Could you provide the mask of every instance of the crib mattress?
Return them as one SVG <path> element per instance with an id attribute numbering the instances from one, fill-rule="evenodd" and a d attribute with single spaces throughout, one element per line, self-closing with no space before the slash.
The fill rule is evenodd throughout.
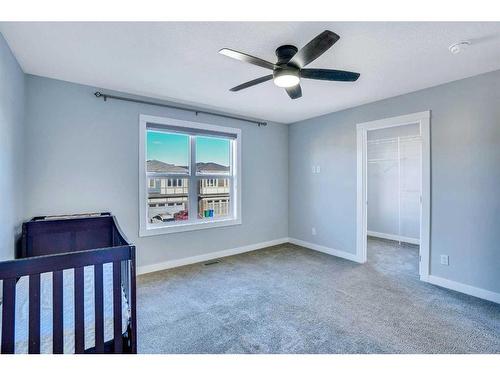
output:
<path id="1" fill-rule="evenodd" d="M 29 293 L 29 276 L 24 276 L 19 279 L 16 285 L 15 347 L 15 353 L 28 353 Z M 40 315 L 40 353 L 52 353 L 52 273 L 45 273 L 41 275 Z M 63 270 L 63 329 L 64 353 L 74 353 L 75 349 L 74 318 L 74 270 Z M 92 265 L 84 268 L 84 316 L 85 338 L 85 349 L 95 347 L 94 269 Z M 103 264 L 104 338 L 105 342 L 114 339 L 113 318 L 113 264 Z M 128 303 L 122 288 L 122 332 L 126 333 L 129 317 Z M 1 336 L 2 312 L 0 307 L 0 338 Z"/>

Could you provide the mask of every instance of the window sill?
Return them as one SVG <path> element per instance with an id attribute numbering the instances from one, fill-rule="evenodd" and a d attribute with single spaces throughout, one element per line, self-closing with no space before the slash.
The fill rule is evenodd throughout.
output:
<path id="1" fill-rule="evenodd" d="M 140 228 L 139 233 L 139 237 L 144 237 L 158 235 L 175 233 L 199 230 L 207 229 L 230 226 L 239 225 L 242 223 L 241 218 L 221 219 L 217 220 L 205 221 L 182 223 L 172 225 L 168 225 L 155 227 L 144 228 Z"/>

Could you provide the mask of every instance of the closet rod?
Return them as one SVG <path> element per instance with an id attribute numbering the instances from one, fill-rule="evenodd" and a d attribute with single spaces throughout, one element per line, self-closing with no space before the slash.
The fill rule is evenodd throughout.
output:
<path id="1" fill-rule="evenodd" d="M 142 100 L 106 94 L 97 91 L 93 94 L 98 98 L 102 97 L 105 102 L 108 99 L 112 99 L 131 102 L 150 105 L 158 106 L 173 109 L 186 111 L 195 113 L 196 115 L 201 114 L 205 114 L 215 116 L 247 122 L 255 124 L 259 126 L 267 126 L 267 122 L 252 120 L 240 117 L 222 114 L 201 110 L 192 109 L 183 107 L 164 104 L 161 103 Z"/>

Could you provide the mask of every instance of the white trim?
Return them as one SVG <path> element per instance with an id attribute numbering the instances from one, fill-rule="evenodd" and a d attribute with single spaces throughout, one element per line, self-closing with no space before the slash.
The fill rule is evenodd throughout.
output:
<path id="1" fill-rule="evenodd" d="M 289 238 L 289 242 L 293 244 L 324 253 L 338 257 L 346 259 L 359 263 L 363 263 L 361 259 L 355 254 L 340 250 L 331 248 L 325 246 L 312 243 L 297 239 L 293 238 Z"/>
<path id="2" fill-rule="evenodd" d="M 367 142 L 367 131 L 418 123 L 420 127 L 420 131 L 422 139 L 421 182 L 421 207 L 420 230 L 420 275 L 424 277 L 428 276 L 430 272 L 430 182 L 430 111 L 426 111 L 416 113 L 357 124 L 357 231 L 356 257 L 365 263 L 367 259 L 366 239 L 367 235 Z"/>
<path id="3" fill-rule="evenodd" d="M 357 129 L 375 130 L 380 129 L 397 126 L 408 125 L 420 122 L 421 120 L 430 119 L 430 110 L 424 111 L 405 115 L 387 118 L 377 120 L 360 123 L 357 124 Z"/>
<path id="4" fill-rule="evenodd" d="M 241 218 L 239 219 L 224 219 L 207 221 L 191 222 L 180 222 L 173 225 L 167 226 L 162 226 L 157 228 L 151 227 L 147 229 L 141 228 L 139 236 L 141 237 L 175 233 L 197 230 L 201 230 L 206 229 L 223 227 L 243 224 Z"/>
<path id="5" fill-rule="evenodd" d="M 139 235 L 140 237 L 173 233 L 237 225 L 242 224 L 242 185 L 241 180 L 242 176 L 241 169 L 241 129 L 204 123 L 140 114 L 139 117 Z M 234 197 L 232 205 L 233 217 L 223 219 L 206 221 L 200 220 L 181 222 L 156 228 L 147 226 L 147 192 L 146 188 L 147 184 L 146 165 L 146 132 L 148 123 L 162 125 L 166 125 L 194 129 L 199 129 L 214 132 L 231 134 L 235 135 L 232 157 L 233 176 L 231 180 L 232 182 L 232 197 Z"/>
<path id="6" fill-rule="evenodd" d="M 139 117 L 141 122 L 151 123 L 161 125 L 166 125 L 196 129 L 205 130 L 213 132 L 225 133 L 232 134 L 241 134 L 241 129 L 222 126 L 201 122 L 196 122 L 188 120 L 181 120 L 172 118 L 155 116 L 150 115 L 140 114 Z"/>
<path id="7" fill-rule="evenodd" d="M 430 134 L 430 110 L 428 116 L 421 121 L 420 125 L 422 141 L 421 158 L 422 158 L 421 181 L 422 185 L 421 198 L 421 212 L 420 235 L 420 275 L 424 277 L 430 275 L 431 262 L 430 251 L 430 231 L 431 209 L 431 157 Z"/>
<path id="8" fill-rule="evenodd" d="M 425 277 L 420 277 L 420 280 L 442 287 L 456 291 L 479 298 L 494 302 L 500 304 L 500 293 L 495 292 L 454 281 L 436 276 L 432 275 L 429 275 Z"/>
<path id="9" fill-rule="evenodd" d="M 356 255 L 362 262 L 366 262 L 367 258 L 367 243 L 366 236 L 367 226 L 366 215 L 367 195 L 365 186 L 363 183 L 363 177 L 365 174 L 366 163 L 364 163 L 367 153 L 367 131 L 361 131 L 358 125 L 357 130 L 357 200 L 356 231 Z"/>
<path id="10" fill-rule="evenodd" d="M 366 235 L 370 236 L 385 239 L 401 242 L 409 243 L 418 245 L 420 241 L 418 238 L 414 238 L 385 233 L 377 232 L 368 230 Z"/>
<path id="11" fill-rule="evenodd" d="M 208 253 L 190 257 L 173 260 L 154 264 L 137 267 L 137 273 L 140 275 L 144 274 L 178 267 L 207 261 L 215 259 L 239 254 L 285 243 L 289 242 L 289 238 L 285 237 L 279 239 L 253 244 L 225 250 Z"/>

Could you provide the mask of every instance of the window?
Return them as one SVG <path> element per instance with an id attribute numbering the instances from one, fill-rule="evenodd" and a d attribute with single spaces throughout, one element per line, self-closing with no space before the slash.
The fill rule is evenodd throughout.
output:
<path id="1" fill-rule="evenodd" d="M 240 157 L 241 131 L 237 129 L 165 118 L 140 115 L 140 235 L 142 236 L 240 224 L 241 220 L 241 193 L 240 184 L 241 176 Z"/>

